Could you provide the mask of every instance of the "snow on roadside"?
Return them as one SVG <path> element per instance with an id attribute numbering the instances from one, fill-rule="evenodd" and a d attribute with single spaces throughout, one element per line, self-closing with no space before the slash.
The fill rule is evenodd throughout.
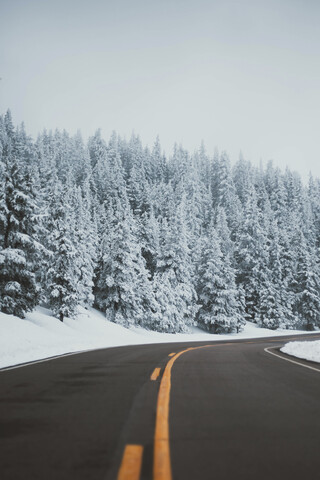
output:
<path id="1" fill-rule="evenodd" d="M 320 363 L 320 342 L 319 340 L 316 341 L 290 342 L 280 349 L 282 352 L 299 358 Z"/>
<path id="2" fill-rule="evenodd" d="M 305 333 L 305 332 L 282 330 L 273 331 L 266 329 L 258 328 L 255 324 L 247 323 L 243 331 L 238 334 L 214 335 L 206 333 L 194 326 L 190 334 L 167 334 L 149 331 L 137 327 L 128 329 L 107 321 L 102 313 L 92 309 L 87 310 L 81 309 L 76 319 L 65 319 L 64 324 L 54 318 L 49 310 L 38 306 L 33 312 L 29 313 L 23 320 L 14 316 L 0 313 L 0 368 L 6 367 L 68 353 L 93 349 L 127 345 L 170 342 L 229 340 L 241 338 L 256 338 L 261 337 Z"/>

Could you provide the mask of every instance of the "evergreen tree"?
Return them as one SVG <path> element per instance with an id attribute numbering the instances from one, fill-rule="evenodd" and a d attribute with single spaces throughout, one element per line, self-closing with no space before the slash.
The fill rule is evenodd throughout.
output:
<path id="1" fill-rule="evenodd" d="M 132 136 L 129 146 L 129 156 L 130 158 L 129 163 L 130 167 L 129 176 L 127 183 L 127 188 L 128 196 L 133 213 L 140 216 L 150 209 L 150 203 L 148 199 L 148 186 L 146 176 L 144 157 L 144 153 L 142 147 L 139 137 Z"/>
<path id="2" fill-rule="evenodd" d="M 257 204 L 257 197 L 254 187 L 251 187 L 245 208 L 245 219 L 241 229 L 238 234 L 235 254 L 235 258 L 237 263 L 237 283 L 242 286 L 245 293 L 246 313 L 248 319 L 257 322 L 259 317 L 260 294 L 265 287 L 268 280 L 269 273 L 268 268 L 268 253 L 266 232 L 263 230 L 259 221 L 260 217 L 260 213 Z"/>
<path id="3" fill-rule="evenodd" d="M 106 313 L 107 318 L 114 322 L 127 326 L 135 324 L 146 326 L 153 323 L 151 319 L 154 302 L 151 285 L 139 244 L 137 242 L 137 235 L 135 221 L 129 207 L 123 208 L 119 201 L 109 217 L 112 221 L 108 237 L 104 239 L 104 251 L 96 281 L 96 305 Z"/>
<path id="4" fill-rule="evenodd" d="M 198 283 L 197 287 L 199 300 L 201 304 L 197 318 L 199 325 L 210 332 L 215 333 L 219 333 L 239 331 L 244 323 L 244 320 L 241 315 L 237 289 L 235 281 L 235 273 L 231 265 L 228 253 L 224 257 L 220 247 L 220 240 L 216 231 L 212 225 L 209 228 L 208 236 L 204 244 L 201 260 L 198 272 Z"/>
<path id="5" fill-rule="evenodd" d="M 0 151 L 1 155 L 0 163 L 3 174 L 0 193 L 0 311 L 24 318 L 26 312 L 33 309 L 39 299 L 39 288 L 35 279 L 36 260 L 40 245 L 37 241 L 37 208 L 36 197 L 32 180 L 32 166 L 31 162 L 33 153 L 31 144 L 25 133 L 23 128 L 19 131 L 15 132 L 12 122 L 10 111 L 8 111 L 2 124 L 1 143 Z"/>
<path id="6" fill-rule="evenodd" d="M 162 223 L 160 249 L 155 278 L 156 292 L 156 297 L 162 308 L 161 312 L 162 314 L 161 325 L 157 326 L 160 330 L 173 332 L 186 331 L 190 325 L 194 323 L 195 315 L 197 310 L 196 303 L 197 298 L 195 289 L 192 280 L 192 270 L 191 257 L 186 234 L 185 227 L 184 204 L 181 203 L 177 211 L 175 216 L 170 223 L 165 220 Z M 163 299 L 168 294 L 171 301 L 164 304 Z"/>
<path id="7" fill-rule="evenodd" d="M 91 306 L 94 300 L 93 291 L 93 280 L 96 263 L 97 251 L 97 227 L 93 214 L 89 183 L 85 183 L 83 190 L 79 188 L 75 190 L 72 200 L 76 202 L 73 207 L 75 214 L 75 226 L 73 234 L 73 243 L 77 251 L 76 260 L 79 276 L 77 287 L 79 303 L 84 306 Z"/>
<path id="8" fill-rule="evenodd" d="M 65 189 L 60 194 L 57 190 L 51 208 L 51 216 L 52 228 L 48 240 L 51 256 L 49 263 L 46 282 L 47 296 L 48 303 L 54 314 L 62 323 L 65 317 L 73 317 L 76 313 L 79 297 L 77 287 L 80 275 L 79 267 L 77 263 L 77 251 L 72 240 L 75 225 L 73 212 L 70 203 L 70 199 Z"/>
<path id="9" fill-rule="evenodd" d="M 160 237 L 159 224 L 154 214 L 153 208 L 151 208 L 150 213 L 146 213 L 142 216 L 138 226 L 139 236 L 139 242 L 141 246 L 141 252 L 146 264 L 146 267 L 149 273 L 150 278 L 153 278 L 157 268 L 157 264 L 159 253 L 159 248 Z"/>
<path id="10" fill-rule="evenodd" d="M 139 138 L 134 134 L 128 142 L 113 133 L 108 143 L 103 140 L 99 130 L 85 145 L 79 133 L 72 137 L 65 131 L 42 132 L 35 143 L 28 137 L 23 126 L 15 128 L 9 111 L 0 119 L 0 310 L 22 317 L 40 301 L 47 301 L 60 319 L 75 314 L 78 305 L 88 306 L 93 302 L 113 320 L 127 326 L 133 324 L 168 332 L 186 331 L 198 318 L 201 327 L 218 332 L 241 329 L 244 316 L 260 325 L 271 329 L 304 327 L 310 329 L 319 327 L 320 180 L 310 177 L 308 186 L 304 186 L 299 175 L 287 169 L 283 174 L 269 162 L 266 167 L 255 168 L 241 156 L 232 169 L 227 154 L 216 151 L 211 159 L 203 146 L 192 155 L 176 144 L 171 156 L 165 157 L 158 138 L 151 150 L 144 148 Z"/>
<path id="11" fill-rule="evenodd" d="M 309 331 L 314 329 L 320 327 L 320 271 L 319 262 L 314 248 L 308 247 L 305 237 L 302 235 L 299 252 L 297 267 L 297 281 L 298 289 L 296 296 L 295 310 L 299 316 L 301 324 Z"/>

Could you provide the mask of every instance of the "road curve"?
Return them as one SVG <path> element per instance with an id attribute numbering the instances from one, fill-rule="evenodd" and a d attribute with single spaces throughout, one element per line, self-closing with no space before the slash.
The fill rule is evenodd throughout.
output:
<path id="1" fill-rule="evenodd" d="M 243 340 L 228 342 L 145 345 L 115 348 L 83 353 L 8 371 L 0 371 L 0 480 L 40 479 L 139 480 L 181 480 L 218 480 L 241 479 L 246 480 L 319 478 L 320 468 L 320 372 L 283 360 L 268 353 L 265 348 L 277 349 L 286 339 L 278 338 Z M 157 436 L 158 421 L 161 427 Z"/>

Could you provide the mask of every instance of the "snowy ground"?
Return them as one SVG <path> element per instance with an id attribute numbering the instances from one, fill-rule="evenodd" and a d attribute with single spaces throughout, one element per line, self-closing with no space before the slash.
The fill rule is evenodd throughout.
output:
<path id="1" fill-rule="evenodd" d="M 282 352 L 299 358 L 316 362 L 320 363 L 320 341 L 319 341 L 288 342 L 281 350 Z"/>
<path id="2" fill-rule="evenodd" d="M 13 316 L 0 313 L 0 368 L 72 352 L 116 346 L 138 344 L 170 342 L 229 340 L 241 338 L 252 338 L 285 335 L 304 332 L 281 330 L 273 331 L 259 328 L 253 324 L 249 323 L 245 326 L 244 331 L 238 334 L 220 335 L 212 335 L 204 332 L 194 327 L 190 334 L 166 334 L 148 331 L 141 328 L 126 329 L 120 326 L 107 321 L 103 314 L 93 309 L 87 310 L 82 309 L 76 319 L 65 319 L 64 323 L 51 316 L 51 312 L 46 309 L 39 307 L 23 320 Z M 308 351 L 310 345 L 314 343 L 320 344 L 320 342 L 308 342 Z M 318 346 L 318 357 L 320 352 L 320 346 Z"/>

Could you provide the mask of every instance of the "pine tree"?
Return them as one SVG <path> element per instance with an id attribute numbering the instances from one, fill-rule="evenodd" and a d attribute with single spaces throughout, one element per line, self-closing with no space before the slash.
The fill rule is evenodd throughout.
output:
<path id="1" fill-rule="evenodd" d="M 13 126 L 10 111 L 4 117 L 1 139 L 1 168 L 4 174 L 2 186 L 0 192 L 0 311 L 24 318 L 26 312 L 33 309 L 39 299 L 39 288 L 36 282 L 35 274 L 36 268 L 36 260 L 40 246 L 37 240 L 37 208 L 36 197 L 32 180 L 32 157 L 33 153 L 30 141 L 22 128 L 16 132 Z"/>
<path id="2" fill-rule="evenodd" d="M 231 239 L 231 233 L 227 221 L 227 216 L 224 208 L 220 207 L 217 212 L 216 219 L 216 230 L 221 242 L 221 249 L 224 255 L 228 255 L 231 261 L 233 259 L 234 251 L 234 243 Z"/>
<path id="3" fill-rule="evenodd" d="M 268 257 L 267 238 L 259 220 L 261 216 L 257 204 L 257 197 L 254 187 L 251 187 L 245 208 L 245 219 L 237 238 L 235 253 L 235 257 L 237 266 L 237 283 L 242 286 L 245 293 L 246 313 L 248 319 L 257 322 L 259 317 L 259 312 L 260 294 L 268 281 L 269 272 L 268 269 Z"/>
<path id="4" fill-rule="evenodd" d="M 153 278 L 157 268 L 157 264 L 159 253 L 159 245 L 160 239 L 159 224 L 154 214 L 153 208 L 151 208 L 150 213 L 143 214 L 138 225 L 139 243 L 141 247 L 141 252 L 146 264 L 146 267 L 149 273 L 150 278 Z"/>
<path id="5" fill-rule="evenodd" d="M 151 322 L 150 318 L 154 302 L 151 285 L 139 244 L 137 242 L 137 235 L 135 221 L 129 207 L 123 208 L 119 200 L 115 209 L 109 214 L 109 218 L 112 222 L 108 231 L 108 236 L 104 240 L 104 250 L 96 280 L 95 295 L 95 302 L 98 307 L 105 312 L 108 319 L 125 326 L 136 325 L 148 326 Z"/>
<path id="6" fill-rule="evenodd" d="M 197 317 L 202 327 L 218 332 L 241 329 L 244 315 L 261 326 L 273 329 L 303 327 L 311 329 L 320 327 L 319 315 L 320 181 L 310 177 L 308 187 L 304 186 L 299 175 L 287 169 L 283 174 L 269 162 L 266 168 L 253 166 L 241 157 L 232 169 L 226 153 L 215 151 L 213 158 L 209 157 L 203 145 L 193 156 L 176 144 L 171 157 L 164 156 L 158 138 L 152 149 L 144 148 L 136 134 L 128 141 L 113 133 L 108 143 L 103 140 L 99 130 L 85 145 L 79 133 L 72 137 L 66 131 L 42 132 L 34 144 L 22 127 L 15 128 L 9 111 L 0 121 L 0 310 L 22 317 L 40 301 L 48 301 L 59 318 L 76 314 L 77 305 L 89 306 L 92 302 L 94 293 L 95 305 L 104 310 L 109 318 L 124 325 L 136 324 L 167 332 L 186 331 Z"/>
<path id="7" fill-rule="evenodd" d="M 179 308 L 178 293 L 176 289 L 177 285 L 177 280 L 173 269 L 169 269 L 162 271 L 157 271 L 153 280 L 153 285 L 155 300 L 157 305 L 153 319 L 153 329 L 160 332 L 170 333 L 174 333 L 187 331 L 187 328 L 184 322 Z"/>
<path id="8" fill-rule="evenodd" d="M 127 183 L 127 188 L 128 196 L 132 210 L 135 215 L 141 215 L 150 210 L 150 203 L 148 197 L 148 186 L 146 176 L 144 157 L 144 153 L 142 147 L 139 137 L 132 136 L 129 145 L 129 156 L 130 158 L 129 163 L 130 167 L 129 176 Z"/>
<path id="9" fill-rule="evenodd" d="M 78 187 L 74 192 L 73 197 L 74 204 L 73 209 L 75 213 L 75 228 L 72 237 L 73 243 L 77 251 L 76 260 L 77 266 L 79 273 L 79 278 L 77 284 L 78 300 L 80 304 L 86 307 L 92 305 L 94 300 L 93 289 L 93 280 L 96 263 L 97 251 L 97 227 L 93 214 L 91 196 L 88 181 L 82 189 Z"/>
<path id="10" fill-rule="evenodd" d="M 65 317 L 72 317 L 76 315 L 79 298 L 77 287 L 80 275 L 79 267 L 77 263 L 77 252 L 74 244 L 72 240 L 75 225 L 74 220 L 74 213 L 71 206 L 69 196 L 65 188 L 61 193 L 56 190 L 51 207 L 51 218 L 52 226 L 48 241 L 48 245 L 50 249 L 51 255 L 49 262 L 46 281 L 47 299 L 50 307 L 55 315 L 62 323 Z"/>
<path id="11" fill-rule="evenodd" d="M 197 298 L 192 279 L 192 269 L 191 258 L 185 226 L 185 221 L 184 202 L 182 202 L 177 209 L 176 216 L 168 223 L 165 219 L 162 223 L 160 249 L 157 265 L 157 271 L 155 277 L 156 293 L 156 297 L 162 308 L 162 321 L 158 328 L 165 332 L 168 327 L 170 332 L 186 331 L 190 325 L 194 323 L 195 315 L 197 310 L 196 303 Z M 162 300 L 168 294 L 171 301 L 165 304 Z M 171 291 L 169 296 L 168 288 Z"/>
<path id="12" fill-rule="evenodd" d="M 295 310 L 299 316 L 301 324 L 308 330 L 313 330 L 317 327 L 320 327 L 320 268 L 315 249 L 308 245 L 304 236 L 302 234 L 300 245 L 297 267 L 297 282 L 298 290 L 296 294 Z"/>
<path id="13" fill-rule="evenodd" d="M 238 162 L 234 165 L 233 170 L 233 178 L 236 191 L 238 198 L 244 207 L 247 201 L 248 194 L 254 182 L 253 178 L 254 176 L 253 172 L 253 168 L 250 162 L 246 161 L 241 153 L 240 153 Z"/>
<path id="14" fill-rule="evenodd" d="M 197 316 L 198 324 L 203 328 L 213 333 L 220 333 L 237 331 L 241 330 L 244 320 L 240 313 L 240 307 L 238 299 L 238 293 L 235 281 L 235 272 L 231 265 L 229 255 L 223 255 L 220 245 L 220 240 L 216 231 L 212 224 L 209 228 L 208 236 L 204 244 L 201 261 L 198 271 L 198 284 L 197 286 L 199 301 L 201 305 Z"/>

